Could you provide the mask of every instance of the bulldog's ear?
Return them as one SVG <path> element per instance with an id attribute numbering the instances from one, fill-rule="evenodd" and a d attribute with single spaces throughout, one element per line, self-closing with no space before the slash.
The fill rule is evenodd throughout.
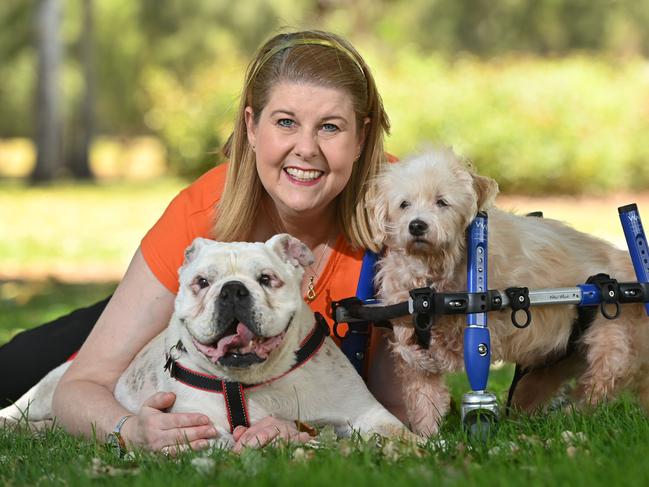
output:
<path id="1" fill-rule="evenodd" d="M 478 211 L 482 211 L 487 209 L 492 206 L 499 191 L 498 183 L 494 179 L 472 173 L 473 181 L 473 186 L 477 196 L 477 203 Z"/>
<path id="2" fill-rule="evenodd" d="M 184 259 L 183 266 L 193 261 L 196 256 L 201 248 L 215 242 L 212 240 L 198 237 L 186 249 L 184 253 Z"/>
<path id="3" fill-rule="evenodd" d="M 282 260 L 296 267 L 300 266 L 304 268 L 314 263 L 314 258 L 310 249 L 302 242 L 298 239 L 288 234 L 277 234 L 264 243 L 278 254 Z"/>

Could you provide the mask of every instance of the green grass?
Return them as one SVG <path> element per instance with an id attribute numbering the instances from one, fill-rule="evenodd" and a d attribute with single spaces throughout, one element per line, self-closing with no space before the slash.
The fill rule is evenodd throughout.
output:
<path id="1" fill-rule="evenodd" d="M 21 331 L 52 320 L 73 310 L 82 307 L 87 306 L 104 298 L 111 294 L 116 286 L 116 282 L 67 283 L 58 281 L 54 279 L 41 279 L 29 281 L 9 280 L 0 282 L 0 344 L 9 340 L 12 336 Z"/>
<path id="2" fill-rule="evenodd" d="M 109 277 L 115 280 L 121 276 L 144 234 L 160 216 L 175 194 L 186 184 L 178 180 L 167 179 L 163 180 L 121 183 L 83 184 L 68 184 L 40 187 L 29 187 L 18 183 L 0 182 L 0 275 L 22 278 L 47 274 L 68 277 L 73 280 L 94 280 Z"/>
<path id="3" fill-rule="evenodd" d="M 0 431 L 0 482 L 9 485 L 89 485 L 92 481 L 99 484 L 187 486 L 196 485 L 350 485 L 359 486 L 430 485 L 459 486 L 533 486 L 564 485 L 568 486 L 645 485 L 649 482 L 649 468 L 646 462 L 649 425 L 643 413 L 630 400 L 624 399 L 585 415 L 573 411 L 526 418 L 503 419 L 487 443 L 470 443 L 460 430 L 458 416 L 451 416 L 445 423 L 441 436 L 418 448 L 389 441 L 333 440 L 327 429 L 320 435 L 318 448 L 290 446 L 275 449 L 249 450 L 237 455 L 222 451 L 207 453 L 187 453 L 174 460 L 155 454 L 137 452 L 127 459 L 118 459 L 99 443 L 78 440 L 56 429 L 35 436 L 9 431 Z"/>
<path id="4" fill-rule="evenodd" d="M 206 457 L 204 453 L 187 453 L 175 461 L 139 451 L 131 460 L 118 460 L 99 443 L 76 439 L 57 429 L 34 436 L 18 432 L 0 430 L 0 485 L 166 485 L 331 485 L 382 486 L 432 484 L 458 486 L 557 485 L 576 486 L 649 485 L 649 422 L 633 400 L 626 397 L 587 414 L 573 411 L 503 419 L 493 437 L 484 445 L 471 446 L 461 432 L 458 410 L 454 410 L 445 421 L 439 439 L 420 449 L 373 442 L 348 441 L 332 442 L 324 433 L 319 450 L 294 447 L 247 452 L 238 456 L 223 451 L 207 454 L 207 472 L 202 472 L 191 462 Z M 104 297 L 111 292 L 140 239 L 182 184 L 168 180 L 164 182 L 27 188 L 11 183 L 0 183 L 0 311 L 0 345 L 17 332 Z M 536 199 L 506 198 L 504 207 L 516 207 L 521 211 L 544 210 L 547 216 L 559 218 L 613 240 L 620 237 L 615 206 L 639 199 L 622 195 L 596 199 Z M 511 365 L 491 370 L 489 387 L 503 402 L 512 376 Z M 448 378 L 456 404 L 469 386 L 463 373 Z M 643 195 L 640 209 L 649 208 L 647 197 Z"/>

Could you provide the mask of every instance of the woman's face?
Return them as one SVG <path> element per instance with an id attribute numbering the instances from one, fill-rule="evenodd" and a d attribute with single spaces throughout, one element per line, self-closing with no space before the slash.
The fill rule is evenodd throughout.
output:
<path id="1" fill-rule="evenodd" d="M 246 121 L 249 143 L 255 147 L 257 170 L 262 184 L 272 199 L 280 215 L 297 216 L 315 215 L 332 208 L 332 203 L 349 181 L 354 163 L 361 150 L 365 130 L 359 133 L 350 95 L 344 91 L 310 84 L 285 82 L 275 85 L 271 91 L 268 103 L 262 110 L 257 123 L 254 122 L 254 114 L 251 107 L 246 108 Z"/>

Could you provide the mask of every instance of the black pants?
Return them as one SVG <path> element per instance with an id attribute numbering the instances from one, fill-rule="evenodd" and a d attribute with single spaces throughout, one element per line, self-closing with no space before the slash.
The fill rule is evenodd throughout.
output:
<path id="1" fill-rule="evenodd" d="M 76 310 L 51 322 L 18 334 L 10 341 L 0 347 L 0 408 L 10 405 L 27 391 L 50 371 L 62 363 L 81 347 L 108 302 L 110 297 L 91 306 Z"/>

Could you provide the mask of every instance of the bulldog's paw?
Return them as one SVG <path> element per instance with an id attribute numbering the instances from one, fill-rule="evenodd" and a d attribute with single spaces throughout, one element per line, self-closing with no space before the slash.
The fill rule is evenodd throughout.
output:
<path id="1" fill-rule="evenodd" d="M 234 440 L 231 434 L 225 433 L 217 438 L 209 440 L 210 445 L 209 445 L 208 449 L 211 453 L 216 450 L 229 450 L 233 448 L 235 444 Z"/>

